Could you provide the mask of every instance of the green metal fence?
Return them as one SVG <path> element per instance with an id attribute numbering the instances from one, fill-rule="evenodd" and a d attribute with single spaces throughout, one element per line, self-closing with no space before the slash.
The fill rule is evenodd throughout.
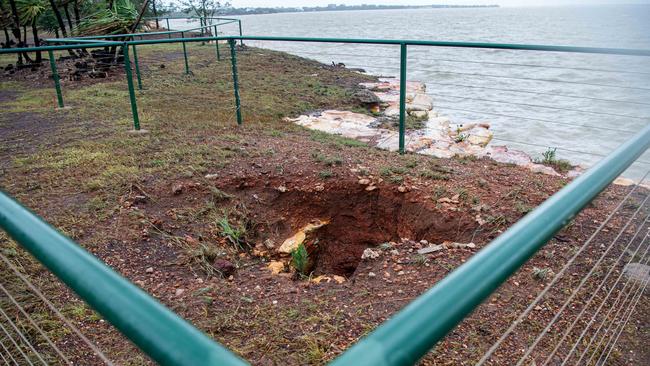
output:
<path id="1" fill-rule="evenodd" d="M 618 176 L 633 163 L 650 147 L 650 125 L 648 125 L 595 166 L 569 184 L 493 241 L 477 254 L 352 347 L 331 364 L 338 365 L 403 365 L 415 363 L 546 244 L 551 237 L 563 227 Z M 12 237 L 111 323 L 156 361 L 171 365 L 225 364 L 244 364 L 240 359 L 179 318 L 147 295 L 7 196 L 0 194 L 0 226 Z M 113 46 L 122 47 L 135 129 L 140 129 L 135 88 L 132 78 L 130 48 L 155 44 L 217 41 L 227 41 L 230 49 L 234 97 L 238 124 L 243 123 L 238 79 L 236 42 L 245 40 L 374 44 L 399 46 L 400 52 L 400 130 L 399 149 L 404 152 L 407 52 L 409 46 L 447 47 L 605 54 L 640 56 L 650 56 L 649 50 L 478 43 L 401 40 L 231 36 L 135 40 L 140 35 L 121 35 L 130 39 L 120 42 L 96 40 L 63 40 L 74 44 L 40 47 L 50 53 L 55 50 Z M 53 67 L 55 86 L 59 89 L 56 72 Z M 87 275 L 84 279 L 77 275 L 82 271 Z M 134 53 L 136 73 L 139 68 Z M 117 303 L 114 294 L 121 294 Z"/>

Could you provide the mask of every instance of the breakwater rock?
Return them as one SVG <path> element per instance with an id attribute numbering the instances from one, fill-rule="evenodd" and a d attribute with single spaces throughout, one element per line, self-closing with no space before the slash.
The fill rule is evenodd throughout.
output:
<path id="1" fill-rule="evenodd" d="M 522 166 L 536 172 L 553 175 L 561 175 L 551 167 L 537 163 L 525 152 L 498 145 L 490 144 L 494 135 L 490 128 L 490 123 L 486 121 L 479 121 L 468 123 L 454 123 L 449 117 L 443 116 L 436 110 L 433 98 L 426 94 L 426 85 L 416 81 L 406 81 L 406 111 L 409 118 L 420 122 L 421 128 L 407 130 L 405 137 L 405 149 L 410 152 L 444 158 L 471 156 L 480 158 L 487 157 L 499 162 Z M 399 147 L 399 132 L 386 126 L 386 120 L 392 120 L 394 126 L 399 118 L 399 106 L 400 90 L 399 81 L 394 79 L 381 79 L 375 83 L 362 83 L 360 86 L 373 93 L 377 98 L 366 98 L 373 115 L 337 110 L 326 110 L 286 120 L 311 129 L 317 130 L 363 141 L 375 147 L 392 151 L 397 151 Z M 578 167 L 566 174 L 570 176 L 576 176 L 583 170 Z"/>

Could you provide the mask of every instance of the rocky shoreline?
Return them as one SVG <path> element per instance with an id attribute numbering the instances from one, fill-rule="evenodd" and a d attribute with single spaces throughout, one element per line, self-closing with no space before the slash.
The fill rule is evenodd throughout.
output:
<path id="1" fill-rule="evenodd" d="M 585 170 L 577 165 L 566 174 L 556 171 L 553 167 L 538 163 L 525 152 L 508 148 L 507 146 L 490 144 L 493 137 L 489 122 L 479 121 L 468 123 L 455 123 L 448 117 L 435 110 L 433 98 L 426 94 L 426 84 L 416 81 L 406 81 L 406 108 L 409 118 L 422 122 L 423 128 L 407 130 L 405 138 L 406 151 L 441 158 L 464 157 L 471 156 L 479 158 L 488 157 L 498 162 L 522 166 L 532 171 L 557 176 L 575 177 Z M 326 110 L 286 120 L 308 128 L 359 140 L 381 149 L 398 151 L 399 134 L 396 130 L 382 127 L 387 119 L 396 122 L 399 117 L 399 99 L 400 89 L 399 80 L 383 78 L 376 82 L 359 84 L 364 90 L 371 94 L 367 103 L 375 116 L 348 111 L 334 110 Z"/>

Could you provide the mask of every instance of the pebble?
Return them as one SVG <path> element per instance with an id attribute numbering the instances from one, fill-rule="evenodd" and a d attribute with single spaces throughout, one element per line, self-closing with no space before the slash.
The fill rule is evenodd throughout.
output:
<path id="1" fill-rule="evenodd" d="M 184 187 L 182 183 L 177 183 L 172 186 L 172 192 L 175 196 L 176 195 L 180 194 L 183 190 Z"/>
<path id="2" fill-rule="evenodd" d="M 362 260 L 369 259 L 375 259 L 379 257 L 381 253 L 370 248 L 366 248 L 362 254 L 361 258 Z"/>
<path id="3" fill-rule="evenodd" d="M 364 189 L 367 191 L 373 191 L 377 189 L 377 187 L 373 185 L 370 185 Z"/>
<path id="4" fill-rule="evenodd" d="M 288 189 L 284 186 L 282 185 L 278 187 L 277 186 L 277 190 L 282 193 L 286 192 L 287 190 Z"/>
<path id="5" fill-rule="evenodd" d="M 223 277 L 228 277 L 235 273 L 236 268 L 234 264 L 233 265 L 230 261 L 223 259 L 216 259 L 213 265 L 214 268 L 221 273 Z"/>
<path id="6" fill-rule="evenodd" d="M 376 274 L 373 272 L 369 272 L 368 275 L 368 277 L 376 277 Z"/>
<path id="7" fill-rule="evenodd" d="M 368 179 L 364 178 L 362 179 L 361 179 L 357 182 L 361 185 L 369 185 L 371 181 Z"/>
<path id="8" fill-rule="evenodd" d="M 407 192 L 407 188 L 404 186 L 400 186 L 399 185 L 398 190 L 401 193 L 405 193 Z"/>
<path id="9" fill-rule="evenodd" d="M 147 273 L 153 273 L 154 271 L 153 267 L 149 267 L 144 271 Z"/>
<path id="10" fill-rule="evenodd" d="M 205 179 L 214 179 L 219 177 L 219 174 L 207 174 L 206 176 L 205 174 Z"/>
<path id="11" fill-rule="evenodd" d="M 185 291 L 184 289 L 180 288 L 178 289 L 176 289 L 175 294 L 175 296 L 181 296 Z"/>

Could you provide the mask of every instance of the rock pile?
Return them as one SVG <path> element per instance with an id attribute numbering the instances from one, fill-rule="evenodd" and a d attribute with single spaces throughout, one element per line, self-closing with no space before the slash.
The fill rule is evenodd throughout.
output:
<path id="1" fill-rule="evenodd" d="M 407 131 L 405 137 L 405 147 L 407 151 L 442 158 L 461 156 L 489 157 L 499 162 L 523 166 L 533 171 L 553 175 L 560 175 L 552 168 L 535 162 L 524 152 L 510 149 L 505 146 L 490 145 L 493 135 L 488 122 L 453 124 L 448 117 L 441 116 L 434 109 L 434 101 L 426 92 L 426 87 L 422 82 L 406 81 L 406 110 L 409 116 L 425 123 L 422 129 Z M 363 101 L 375 113 L 381 110 L 382 116 L 377 117 L 347 111 L 327 110 L 287 120 L 310 129 L 317 130 L 363 141 L 373 146 L 391 151 L 398 151 L 399 135 L 397 131 L 380 127 L 383 119 L 399 119 L 399 100 L 400 88 L 398 79 L 381 79 L 378 83 L 360 83 L 368 92 L 359 92 L 356 98 Z M 571 171 L 568 176 L 579 174 L 579 171 Z M 369 96 L 369 91 L 376 97 Z"/>

